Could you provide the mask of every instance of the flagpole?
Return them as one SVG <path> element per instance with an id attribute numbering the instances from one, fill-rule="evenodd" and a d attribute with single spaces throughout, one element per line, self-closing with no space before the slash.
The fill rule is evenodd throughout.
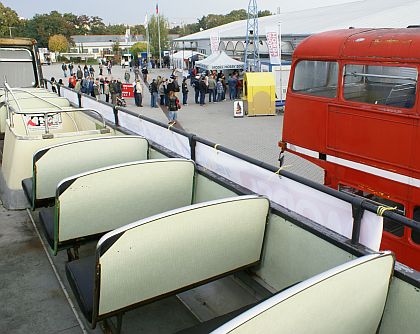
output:
<path id="1" fill-rule="evenodd" d="M 158 0 L 156 3 L 156 10 L 158 26 L 158 36 L 159 54 L 159 60 L 160 68 L 162 68 L 161 50 L 161 45 L 160 28 L 160 21 L 158 5 Z"/>
<path id="2" fill-rule="evenodd" d="M 150 49 L 150 42 L 149 25 L 147 21 L 146 29 L 147 45 L 147 53 L 146 60 L 147 64 L 146 62 L 146 66 L 147 68 L 149 63 Z"/>

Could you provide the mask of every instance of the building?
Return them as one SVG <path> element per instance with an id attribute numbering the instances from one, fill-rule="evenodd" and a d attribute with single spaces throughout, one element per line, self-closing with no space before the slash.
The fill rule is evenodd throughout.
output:
<path id="1" fill-rule="evenodd" d="M 117 41 L 121 50 L 120 54 L 130 54 L 130 49 L 136 42 L 146 42 L 146 39 L 144 35 L 74 35 L 70 37 L 75 45 L 70 48 L 70 52 L 62 55 L 70 57 L 102 58 L 114 57 L 113 47 Z M 169 41 L 173 41 L 174 39 L 179 38 L 179 35 L 175 35 L 169 34 L 168 37 Z M 161 50 L 165 52 L 169 50 Z"/>
<path id="2" fill-rule="evenodd" d="M 387 27 L 405 27 L 412 25 L 420 24 L 418 16 L 420 9 L 420 0 L 365 0 L 330 6 L 304 10 L 263 17 L 259 19 L 260 54 L 263 59 L 268 57 L 268 49 L 265 35 L 267 27 L 278 27 L 282 36 L 282 54 L 284 59 L 290 59 L 294 49 L 303 39 L 312 34 L 330 30 L 354 27 L 370 27 L 374 28 Z M 232 57 L 242 60 L 244 54 L 247 24 L 246 20 L 234 22 L 186 36 L 174 40 L 174 48 L 180 50 L 186 49 L 193 50 L 210 55 L 210 36 L 220 36 L 219 49 L 224 51 Z"/>
<path id="3" fill-rule="evenodd" d="M 117 41 L 122 54 L 129 53 L 130 48 L 137 42 L 145 42 L 145 39 L 143 35 L 128 35 L 130 36 L 122 35 L 75 35 L 71 36 L 74 46 L 70 48 L 70 54 L 77 57 L 79 54 L 83 54 L 90 58 L 114 57 L 113 47 Z"/>

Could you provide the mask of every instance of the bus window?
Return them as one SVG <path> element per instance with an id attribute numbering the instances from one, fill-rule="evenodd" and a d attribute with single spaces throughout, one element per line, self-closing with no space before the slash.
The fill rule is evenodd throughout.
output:
<path id="1" fill-rule="evenodd" d="M 412 241 L 420 245 L 420 232 L 414 231 L 412 229 L 411 236 Z M 420 207 L 415 207 L 414 210 L 413 216 L 413 220 L 420 222 Z"/>
<path id="2" fill-rule="evenodd" d="M 387 105 L 402 108 L 411 108 L 415 105 L 415 100 L 417 81 L 417 69 L 408 67 L 384 66 L 352 65 L 346 65 L 344 72 L 344 97 L 346 100 L 372 104 Z"/>
<path id="3" fill-rule="evenodd" d="M 303 60 L 298 63 L 295 68 L 293 84 L 293 91 L 304 94 L 331 98 L 335 98 L 337 95 L 338 71 L 338 66 L 337 62 L 325 61 L 315 61 Z"/>

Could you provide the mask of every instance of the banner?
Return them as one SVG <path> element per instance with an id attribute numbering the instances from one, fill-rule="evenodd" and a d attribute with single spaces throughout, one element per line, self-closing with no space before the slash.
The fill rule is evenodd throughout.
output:
<path id="1" fill-rule="evenodd" d="M 196 144 L 196 163 L 201 166 L 218 174 L 258 194 L 264 195 L 274 202 L 350 239 L 352 235 L 353 224 L 352 207 L 349 203 L 300 183 L 257 166 L 201 143 Z M 383 227 L 383 218 L 365 210 L 362 219 L 359 242 L 375 251 L 379 250 Z"/>
<path id="2" fill-rule="evenodd" d="M 266 33 L 266 37 L 268 49 L 270 57 L 270 63 L 273 64 L 280 64 L 281 60 L 280 59 L 280 54 L 279 39 L 278 28 L 272 27 L 267 27 Z"/>
<path id="3" fill-rule="evenodd" d="M 220 37 L 218 36 L 213 35 L 211 36 L 210 37 L 210 42 L 211 52 L 212 54 L 218 51 L 219 51 Z"/>
<path id="4" fill-rule="evenodd" d="M 134 98 L 134 91 L 133 84 L 129 84 L 123 83 L 122 86 L 122 97 L 125 98 Z"/>

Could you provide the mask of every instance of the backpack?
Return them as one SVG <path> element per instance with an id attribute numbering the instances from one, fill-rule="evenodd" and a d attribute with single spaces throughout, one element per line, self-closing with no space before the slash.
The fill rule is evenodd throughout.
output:
<path id="1" fill-rule="evenodd" d="M 168 109 L 171 111 L 176 111 L 178 108 L 177 100 L 179 99 L 174 98 L 170 98 L 169 101 L 168 105 Z"/>

